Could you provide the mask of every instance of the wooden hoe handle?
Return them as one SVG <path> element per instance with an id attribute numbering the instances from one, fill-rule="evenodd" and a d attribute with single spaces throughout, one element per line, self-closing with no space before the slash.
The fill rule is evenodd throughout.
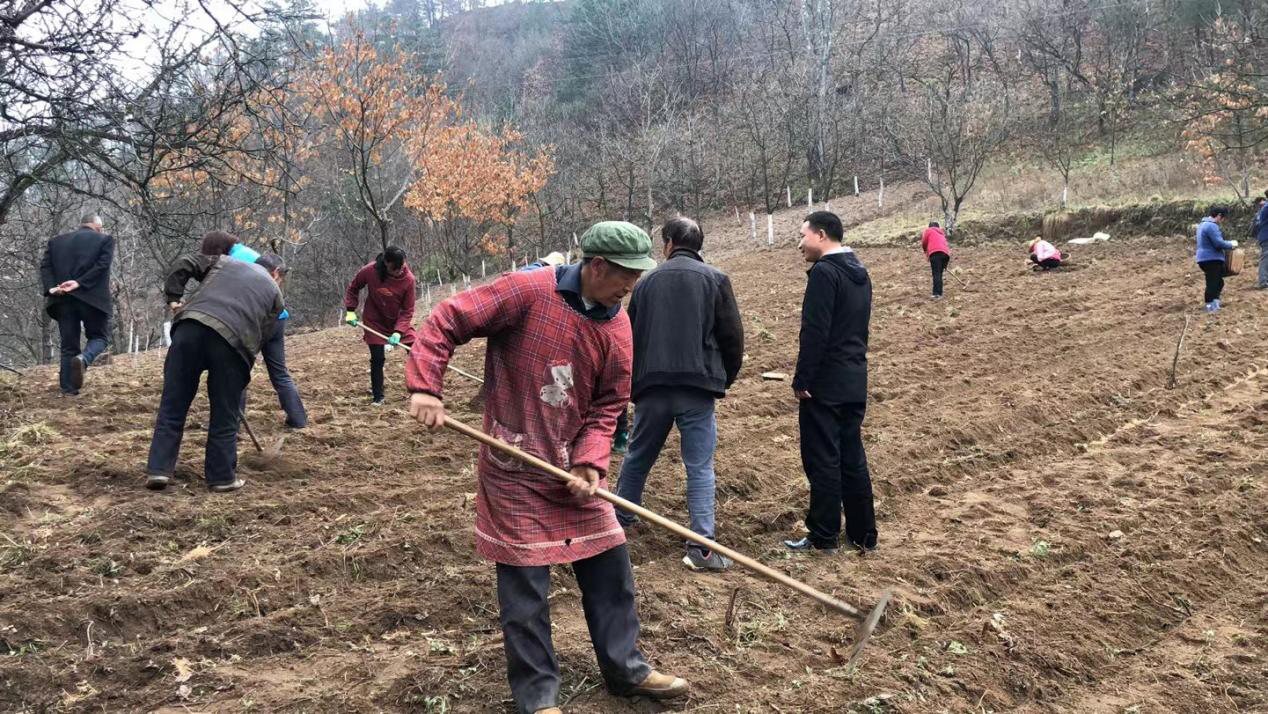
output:
<path id="1" fill-rule="evenodd" d="M 793 589 L 832 609 L 859 620 L 864 620 L 868 615 L 840 600 L 701 535 L 697 534 L 683 526 L 603 489 L 597 489 L 596 496 L 625 511 L 635 514 L 711 551 L 718 552 L 756 573 Z M 445 426 L 525 463 L 548 473 L 563 481 L 571 481 L 575 477 L 561 469 L 481 431 L 445 415 Z"/>

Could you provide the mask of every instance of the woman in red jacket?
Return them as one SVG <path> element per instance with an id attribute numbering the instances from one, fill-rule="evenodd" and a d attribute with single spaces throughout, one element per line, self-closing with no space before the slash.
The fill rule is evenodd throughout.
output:
<path id="1" fill-rule="evenodd" d="M 386 340 L 363 329 L 363 338 L 369 346 L 371 362 L 372 405 L 379 406 L 384 405 L 384 381 L 385 345 L 412 344 L 414 337 L 412 322 L 416 297 L 415 287 L 416 281 L 406 262 L 405 252 L 394 245 L 376 257 L 375 261 L 360 269 L 345 292 L 346 323 L 357 327 L 363 320 L 367 327 L 391 336 Z M 368 289 L 361 318 L 357 318 L 356 310 L 362 288 Z"/>
<path id="2" fill-rule="evenodd" d="M 943 295 L 943 273 L 950 259 L 950 255 L 948 242 L 938 222 L 931 222 L 922 235 L 922 247 L 930 263 L 932 274 L 932 298 L 939 301 Z"/>

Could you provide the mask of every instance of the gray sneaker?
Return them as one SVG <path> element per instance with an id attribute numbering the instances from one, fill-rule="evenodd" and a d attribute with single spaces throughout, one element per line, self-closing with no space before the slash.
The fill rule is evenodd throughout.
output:
<path id="1" fill-rule="evenodd" d="M 208 487 L 211 492 L 216 493 L 229 493 L 241 489 L 246 483 L 245 479 L 235 478 L 235 480 L 227 483 L 209 485 Z"/>
<path id="2" fill-rule="evenodd" d="M 688 568 L 694 571 L 725 571 L 734 563 L 731 559 L 714 552 L 708 552 L 695 548 L 689 548 L 682 561 Z"/>

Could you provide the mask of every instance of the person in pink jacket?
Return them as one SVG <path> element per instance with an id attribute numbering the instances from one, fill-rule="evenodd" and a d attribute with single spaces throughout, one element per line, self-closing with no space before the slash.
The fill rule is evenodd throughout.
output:
<path id="1" fill-rule="evenodd" d="M 934 221 L 924 230 L 921 240 L 922 247 L 930 264 L 932 273 L 932 300 L 940 300 L 943 296 L 943 274 L 950 260 L 949 244 L 945 235 L 938 222 Z"/>
<path id="2" fill-rule="evenodd" d="M 1038 237 L 1029 242 L 1029 259 L 1038 269 L 1049 270 L 1060 266 L 1063 258 L 1061 253 L 1054 245 Z"/>
<path id="3" fill-rule="evenodd" d="M 414 331 L 411 325 L 414 313 L 416 297 L 416 281 L 406 262 L 406 257 L 403 249 L 393 246 L 377 256 L 375 261 L 361 268 L 347 288 L 345 295 L 345 323 L 357 327 L 362 323 L 378 332 L 389 336 L 386 340 L 364 329 L 363 338 L 369 347 L 371 358 L 371 371 L 372 405 L 381 406 L 385 402 L 384 383 L 385 345 L 412 344 L 414 340 Z M 362 316 L 358 318 L 356 311 L 362 288 L 367 290 Z"/>

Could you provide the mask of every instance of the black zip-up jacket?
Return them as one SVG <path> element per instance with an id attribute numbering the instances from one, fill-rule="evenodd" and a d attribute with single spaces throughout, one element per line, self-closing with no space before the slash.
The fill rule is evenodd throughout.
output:
<path id="1" fill-rule="evenodd" d="M 865 403 L 867 391 L 867 347 L 872 295 L 872 289 L 868 273 L 853 251 L 829 255 L 815 262 L 810 269 L 802 309 L 802 322 L 799 340 L 799 352 L 793 386 L 795 390 L 808 391 L 814 400 L 827 404 Z"/>
<path id="2" fill-rule="evenodd" d="M 738 376 L 743 356 L 744 342 L 742 322 L 729 279 L 723 272 L 706 264 L 696 251 L 680 248 L 675 250 L 667 261 L 648 273 L 635 286 L 628 310 L 632 325 L 634 355 L 631 400 L 636 402 L 641 394 L 654 387 L 684 387 L 700 389 L 721 398 Z"/>

